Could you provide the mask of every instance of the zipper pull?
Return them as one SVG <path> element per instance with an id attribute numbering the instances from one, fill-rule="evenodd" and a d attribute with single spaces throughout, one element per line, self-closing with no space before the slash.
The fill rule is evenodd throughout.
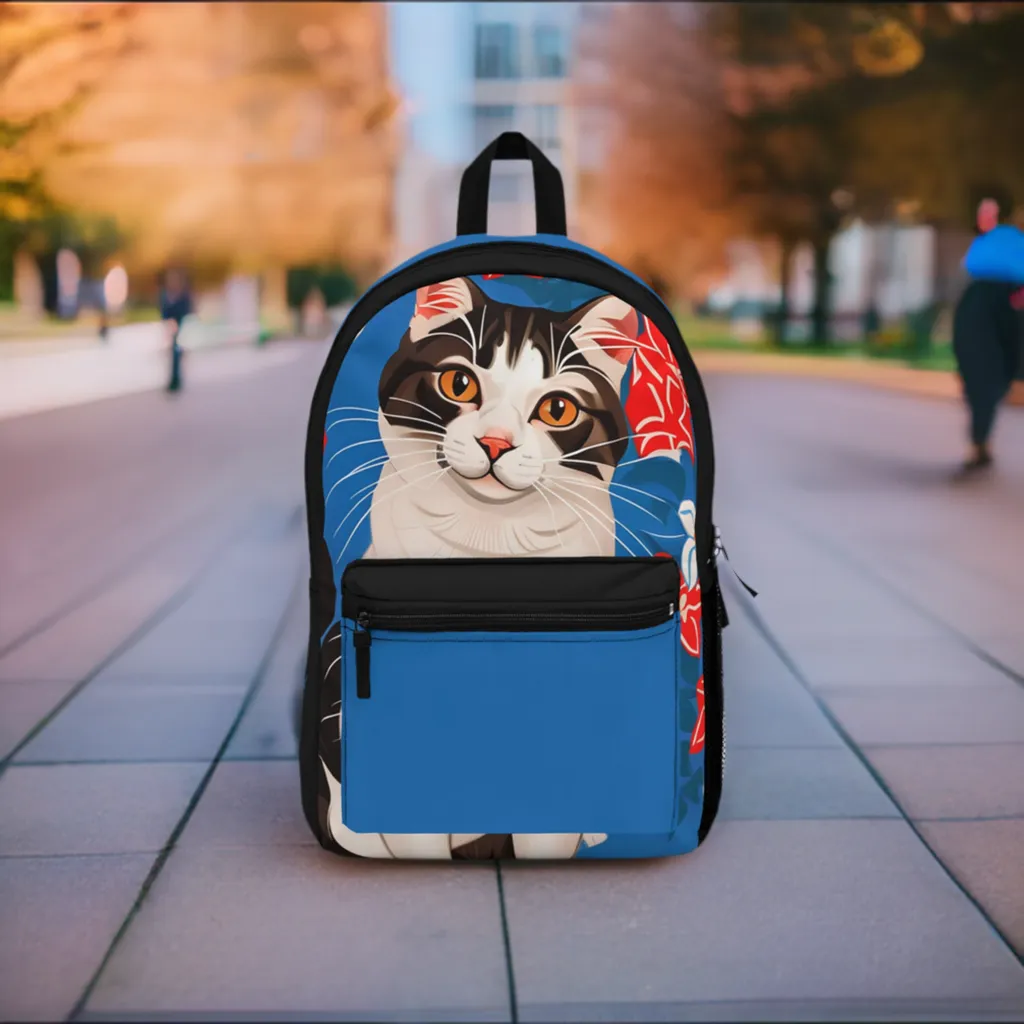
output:
<path id="1" fill-rule="evenodd" d="M 359 613 L 357 621 L 357 627 L 353 637 L 353 642 L 355 650 L 357 698 L 366 699 L 370 698 L 370 657 L 371 635 L 369 631 L 370 623 L 370 614 L 364 611 Z"/>
<path id="2" fill-rule="evenodd" d="M 756 598 L 759 593 L 743 580 L 732 566 L 727 552 L 722 541 L 720 530 L 716 526 L 714 529 L 714 540 L 713 557 L 717 565 L 720 554 L 730 563 L 729 567 L 735 577 L 752 598 Z"/>

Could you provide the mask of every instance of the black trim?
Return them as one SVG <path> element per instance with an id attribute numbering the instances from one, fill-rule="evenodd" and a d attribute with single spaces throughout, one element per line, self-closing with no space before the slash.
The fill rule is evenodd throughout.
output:
<path id="1" fill-rule="evenodd" d="M 321 657 L 321 638 L 333 622 L 335 607 L 335 594 L 333 583 L 325 587 L 312 579 L 309 586 L 310 600 L 310 624 L 302 702 L 299 742 L 300 783 L 304 816 L 315 836 L 328 849 L 338 849 L 321 830 L 318 809 L 318 797 L 321 787 L 321 770 L 319 761 L 320 725 L 323 676 L 323 663 Z"/>
<path id="2" fill-rule="evenodd" d="M 678 601 L 679 567 L 673 558 L 589 558 L 421 559 L 358 559 L 348 564 L 341 581 L 343 617 L 356 622 L 361 617 L 383 627 L 389 620 L 402 629 L 428 629 L 430 621 L 438 623 L 436 629 L 452 628 L 452 622 L 479 623 L 458 625 L 456 629 L 566 629 L 615 628 L 616 620 L 624 624 L 618 628 L 644 628 L 627 620 L 654 616 L 653 626 L 670 618 Z"/>
<path id="3" fill-rule="evenodd" d="M 706 627 L 710 620 L 711 629 L 703 629 L 704 647 L 703 671 L 705 696 L 705 778 L 702 816 L 698 831 L 698 845 L 704 842 L 716 817 L 720 803 L 723 779 L 724 727 L 724 701 L 722 625 L 724 606 L 716 568 L 713 574 L 713 599 L 704 602 L 703 621 Z M 720 713 L 712 715 L 707 712 L 710 707 L 717 707 Z M 713 774 L 708 771 L 709 762 L 717 767 Z"/>
<path id="4" fill-rule="evenodd" d="M 484 149 L 464 171 L 461 181 L 457 217 L 457 236 L 487 234 L 487 221 L 491 164 L 496 160 L 530 160 L 533 168 L 537 234 L 567 235 L 567 222 L 563 183 L 559 170 L 536 145 L 519 132 L 509 131 L 503 133 Z"/>
<path id="5" fill-rule="evenodd" d="M 469 244 L 427 256 L 411 266 L 383 278 L 360 298 L 340 327 L 326 359 L 312 398 L 305 454 L 305 476 L 312 579 L 334 594 L 333 568 L 323 534 L 325 513 L 322 474 L 323 438 L 331 394 L 340 365 L 357 334 L 383 307 L 417 288 L 459 276 L 495 273 L 555 277 L 587 284 L 624 299 L 656 325 L 667 340 L 679 365 L 691 410 L 697 468 L 695 529 L 699 577 L 704 596 L 716 587 L 713 557 L 712 503 L 715 471 L 713 436 L 706 393 L 692 357 L 668 308 L 651 289 L 594 256 L 538 242 L 493 241 Z M 706 734 L 705 759 L 705 805 L 700 834 L 705 835 L 715 814 L 721 787 L 722 751 Z M 720 687 L 708 687 L 706 679 L 705 710 L 706 730 L 712 721 L 720 726 L 723 710 Z M 717 611 L 704 618 L 703 635 L 705 657 L 721 643 Z M 303 767 L 304 780 L 320 768 L 315 764 Z M 316 752 L 316 744 L 304 743 L 302 750 Z"/>

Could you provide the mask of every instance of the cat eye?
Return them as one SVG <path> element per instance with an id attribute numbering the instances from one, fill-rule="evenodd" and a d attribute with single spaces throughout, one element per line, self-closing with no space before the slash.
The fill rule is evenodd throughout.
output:
<path id="1" fill-rule="evenodd" d="M 461 369 L 450 369 L 441 373 L 438 380 L 438 387 L 442 395 L 452 401 L 460 403 L 466 403 L 474 401 L 479 393 L 479 386 L 473 376 Z"/>
<path id="2" fill-rule="evenodd" d="M 544 399 L 538 406 L 535 416 L 548 426 L 557 427 L 566 427 L 572 425 L 578 417 L 579 409 L 575 402 L 563 395 L 553 395 Z"/>

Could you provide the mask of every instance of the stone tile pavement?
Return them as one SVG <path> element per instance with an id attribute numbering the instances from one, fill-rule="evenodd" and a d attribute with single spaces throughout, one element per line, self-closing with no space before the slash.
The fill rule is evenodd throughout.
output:
<path id="1" fill-rule="evenodd" d="M 704 847 L 688 857 L 650 862 L 484 865 L 373 863 L 334 858 L 316 846 L 302 819 L 289 705 L 306 646 L 304 523 L 295 517 L 295 478 L 286 467 L 301 447 L 301 417 L 274 410 L 262 387 L 308 399 L 309 369 L 285 368 L 280 379 L 231 384 L 288 441 L 264 454 L 263 471 L 236 482 L 238 508 L 186 550 L 153 549 L 135 606 L 114 580 L 46 628 L 61 651 L 30 637 L 0 656 L 0 736 L 6 744 L 0 788 L 0 1020 L 166 1020 L 1019 1020 L 1024 1014 L 1024 792 L 1024 660 L 1007 607 L 1021 608 L 1021 583 L 990 550 L 1012 550 L 1024 484 L 1024 455 L 991 482 L 988 496 L 939 488 L 941 404 L 808 381 L 710 379 L 719 463 L 718 515 L 733 564 L 762 594 L 753 604 L 729 583 L 725 657 L 729 750 L 721 816 Z M 935 482 L 886 468 L 915 455 L 934 464 Z M 952 583 L 993 612 L 963 617 Z M 211 387 L 190 416 L 231 397 Z M 1004 423 L 1007 442 L 1024 441 L 1020 418 Z"/>

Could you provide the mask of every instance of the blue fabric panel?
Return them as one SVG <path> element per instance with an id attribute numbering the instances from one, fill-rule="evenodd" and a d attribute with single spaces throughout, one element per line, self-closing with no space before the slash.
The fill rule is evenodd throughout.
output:
<path id="1" fill-rule="evenodd" d="M 403 633 L 373 630 L 371 650 L 371 698 L 356 698 L 351 623 L 344 623 L 342 775 L 344 824 L 357 832 L 414 833 L 656 833 L 666 842 L 677 821 L 678 733 L 679 618 L 655 628 L 628 632 L 558 633 Z"/>

